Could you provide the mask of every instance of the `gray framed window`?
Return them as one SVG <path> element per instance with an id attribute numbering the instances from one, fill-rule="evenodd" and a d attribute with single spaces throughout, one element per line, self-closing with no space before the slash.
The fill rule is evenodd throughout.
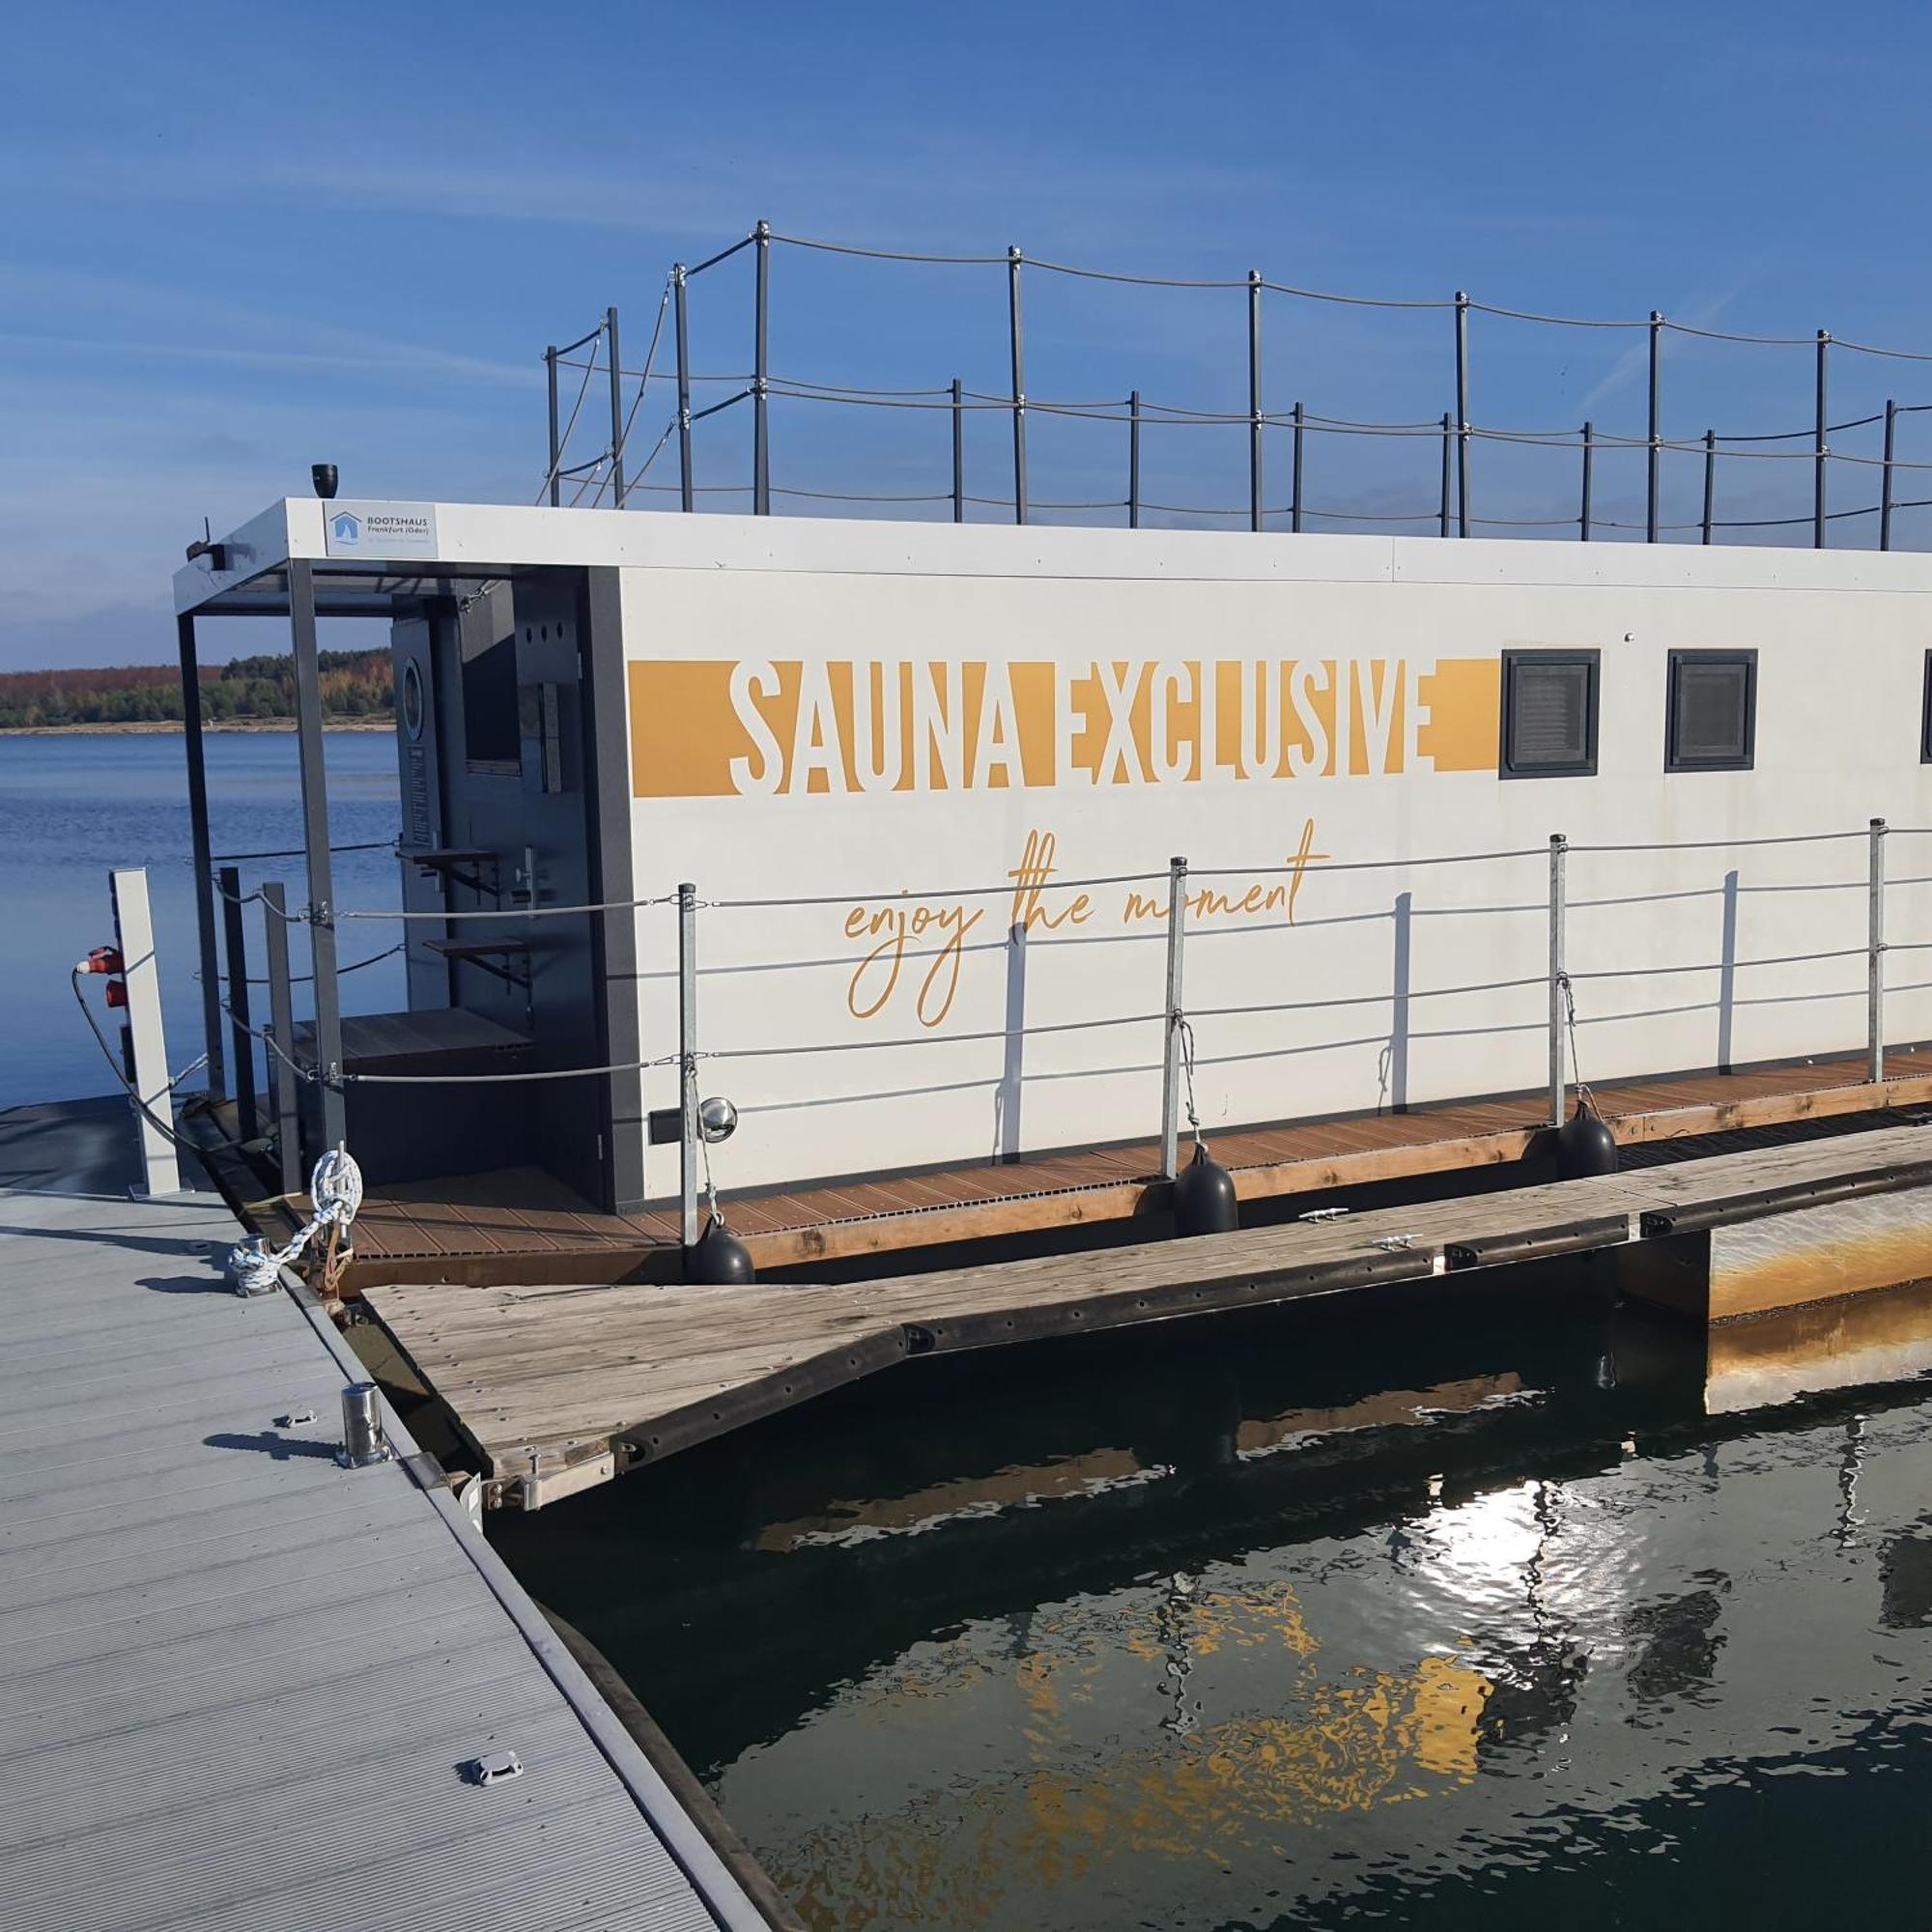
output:
<path id="1" fill-rule="evenodd" d="M 1504 650 L 1503 654 L 1499 775 L 1505 778 L 1593 776 L 1597 772 L 1601 653 L 1594 649 Z"/>
<path id="2" fill-rule="evenodd" d="M 1668 653 L 1665 761 L 1666 772 L 1749 770 L 1753 765 L 1757 654 L 1755 650 L 1681 650 Z"/>

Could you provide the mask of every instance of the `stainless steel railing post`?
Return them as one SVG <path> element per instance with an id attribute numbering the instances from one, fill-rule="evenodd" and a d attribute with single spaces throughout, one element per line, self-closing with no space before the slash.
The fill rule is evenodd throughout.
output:
<path id="1" fill-rule="evenodd" d="M 1548 1026 L 1549 1124 L 1560 1126 L 1564 1122 L 1566 1090 L 1564 1037 L 1566 1014 L 1565 951 L 1567 838 L 1560 833 L 1549 838 Z"/>
<path id="2" fill-rule="evenodd" d="M 1172 1180 L 1178 1174 L 1179 1123 L 1182 1063 L 1182 977 L 1187 878 L 1187 859 L 1178 856 L 1171 859 L 1166 961 L 1166 985 L 1161 1138 L 1161 1177 Z"/>
<path id="3" fill-rule="evenodd" d="M 1876 816 L 1869 823 L 1868 911 L 1868 1008 L 1867 1080 L 1875 1085 L 1884 1079 L 1885 844 L 1887 822 Z"/>
<path id="4" fill-rule="evenodd" d="M 680 1222 L 682 1245 L 689 1250 L 698 1238 L 697 1206 L 699 1179 L 698 1123 L 696 1118 L 696 887 L 689 882 L 677 887 L 679 984 L 679 1021 Z"/>
<path id="5" fill-rule="evenodd" d="M 273 1080 L 280 1184 L 284 1194 L 298 1194 L 303 1180 L 295 1068 L 288 1057 L 295 1053 L 292 984 L 284 886 L 271 879 L 261 886 L 272 1037 L 278 1050 L 268 1056 L 273 1065 L 266 1068 Z"/>
<path id="6" fill-rule="evenodd" d="M 250 1008 L 243 918 L 244 910 L 238 867 L 224 865 L 216 877 L 222 901 L 226 970 L 227 1009 L 231 1023 L 232 1073 L 240 1140 L 254 1140 L 258 1130 L 253 1047 L 250 1033 Z"/>

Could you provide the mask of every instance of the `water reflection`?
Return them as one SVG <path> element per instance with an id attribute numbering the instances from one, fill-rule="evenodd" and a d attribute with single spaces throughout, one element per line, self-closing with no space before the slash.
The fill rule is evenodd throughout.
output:
<path id="1" fill-rule="evenodd" d="M 1678 1923 L 1690 1910 L 1726 1923 L 1751 1900 L 1767 1924 L 1842 1915 L 1841 1865 L 1818 1856 L 1816 1819 L 1869 1850 L 1861 1897 L 1907 1896 L 1912 1839 L 1896 1835 L 1932 1789 L 1924 1693 L 1932 1615 L 1932 1441 L 1913 1385 L 1932 1319 L 1928 1290 L 1702 1337 L 1614 1307 L 1602 1276 L 1573 1264 L 1472 1293 L 1468 1285 L 914 1366 L 532 1519 L 502 1522 L 497 1539 L 529 1585 L 606 1649 L 813 1925 L 1224 1926 L 1384 1922 Z M 1878 1384 L 1766 1412 L 1740 1406 L 1751 1390 L 1818 1391 L 1848 1364 L 1889 1371 Z M 1889 1772 L 1856 1808 L 1815 1794 L 1851 1772 Z"/>

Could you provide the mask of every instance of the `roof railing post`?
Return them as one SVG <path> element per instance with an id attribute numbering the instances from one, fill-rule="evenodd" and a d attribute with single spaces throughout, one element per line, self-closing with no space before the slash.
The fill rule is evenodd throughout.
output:
<path id="1" fill-rule="evenodd" d="M 559 403 L 557 374 L 557 349 L 553 345 L 545 350 L 548 399 L 549 443 L 549 463 L 547 492 L 550 506 L 557 506 L 560 502 Z"/>
<path id="2" fill-rule="evenodd" d="M 625 487 L 623 453 L 624 432 L 622 398 L 623 378 L 619 346 L 618 313 L 614 305 L 607 308 L 606 328 L 610 366 L 609 377 L 611 420 L 611 474 L 613 507 L 622 508 Z"/>
<path id="3" fill-rule="evenodd" d="M 963 410 L 963 387 L 961 380 L 955 376 L 951 384 L 952 485 L 952 522 L 962 525 L 965 521 Z"/>
<path id="4" fill-rule="evenodd" d="M 1140 528 L 1141 513 L 1141 392 L 1136 388 L 1129 394 L 1128 483 L 1127 505 L 1129 528 Z"/>
<path id="5" fill-rule="evenodd" d="M 1707 547 L 1713 543 L 1717 444 L 1715 430 L 1707 430 L 1704 439 L 1704 467 L 1701 530 L 1701 543 Z"/>
<path id="6" fill-rule="evenodd" d="M 1261 356 L 1262 304 L 1262 277 L 1258 270 L 1248 271 L 1249 497 L 1250 529 L 1259 533 L 1264 527 L 1264 458 Z"/>
<path id="7" fill-rule="evenodd" d="M 761 218 L 754 227 L 755 262 L 754 289 L 753 435 L 753 515 L 765 516 L 770 514 L 768 396 L 768 337 L 770 224 Z"/>
<path id="8" fill-rule="evenodd" d="M 1293 412 L 1291 526 L 1293 531 L 1298 533 L 1303 529 L 1303 482 L 1304 428 L 1305 415 L 1303 402 L 1295 401 Z"/>
<path id="9" fill-rule="evenodd" d="M 1890 547 L 1893 497 L 1894 436 L 1896 412 L 1896 402 L 1887 399 L 1885 412 L 1879 537 L 1880 551 L 1889 551 Z"/>
<path id="10" fill-rule="evenodd" d="M 1469 482 L 1470 429 L 1469 416 L 1469 296 L 1460 289 L 1455 296 L 1457 460 L 1458 535 L 1463 539 L 1470 535 Z"/>
<path id="11" fill-rule="evenodd" d="M 1439 535 L 1446 539 L 1451 533 L 1452 495 L 1452 453 L 1453 420 L 1450 412 L 1444 412 L 1441 423 L 1440 493 L 1439 499 Z"/>
<path id="12" fill-rule="evenodd" d="M 1182 971 L 1188 867 L 1185 857 L 1171 858 L 1166 956 L 1163 1080 L 1160 1152 L 1161 1178 L 1173 1180 L 1179 1173 L 1179 1124 L 1181 1092 L 1184 1014 Z"/>
<path id="13" fill-rule="evenodd" d="M 1592 500 L 1594 440 L 1593 422 L 1586 421 L 1581 428 L 1581 486 L 1579 515 L 1579 539 L 1584 542 L 1591 541 L 1593 513 Z"/>
<path id="14" fill-rule="evenodd" d="M 688 514 L 694 510 L 694 493 L 687 288 L 686 266 L 679 262 L 672 268 L 679 459 L 680 509 Z"/>
<path id="15" fill-rule="evenodd" d="M 1814 488 L 1814 549 L 1827 548 L 1828 503 L 1828 393 L 1830 331 L 1820 328 L 1816 334 L 1815 363 Z"/>
<path id="16" fill-rule="evenodd" d="M 1014 522 L 1024 526 L 1028 520 L 1028 503 L 1025 402 L 1025 380 L 1021 280 L 1022 253 L 1017 246 L 1009 246 L 1008 255 L 1009 309 L 1009 355 L 1013 458 Z"/>
<path id="17" fill-rule="evenodd" d="M 1650 315 L 1648 337 L 1648 391 L 1646 542 L 1658 542 L 1660 518 L 1661 396 L 1661 350 L 1663 316 L 1654 309 Z"/>

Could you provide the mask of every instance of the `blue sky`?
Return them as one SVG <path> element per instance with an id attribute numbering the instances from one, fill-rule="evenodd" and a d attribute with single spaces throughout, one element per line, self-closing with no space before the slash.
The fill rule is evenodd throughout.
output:
<path id="1" fill-rule="evenodd" d="M 142 661 L 171 653 L 165 584 L 204 515 L 221 531 L 335 459 L 348 495 L 530 499 L 543 472 L 542 350 L 619 304 L 630 360 L 640 356 L 668 262 L 702 257 L 765 216 L 780 230 L 878 246 L 1032 254 L 1146 273 L 1271 278 L 1371 295 L 1448 297 L 1585 315 L 1667 315 L 1723 327 L 1932 349 L 1922 98 L 1932 20 L 1907 6 L 1430 4 L 911 4 L 509 7 L 479 0 L 463 8 L 79 7 L 12 20 L 0 98 L 0 667 Z M 1004 386 L 1004 272 L 892 269 L 780 250 L 774 262 L 773 366 L 819 382 Z M 1033 278 L 1027 290 L 1030 394 L 1244 407 L 1243 297 Z M 1267 403 L 1365 418 L 1432 419 L 1452 404 L 1449 318 L 1270 301 L 1265 319 Z M 1472 415 L 1491 424 L 1642 430 L 1641 337 L 1476 319 Z M 774 477 L 781 486 L 945 490 L 944 416 L 775 405 Z M 1669 341 L 1665 433 L 1801 426 L 1811 411 L 1809 353 Z M 1309 499 L 1369 515 L 1435 503 L 1435 445 L 1311 438 Z M 1117 426 L 1036 419 L 1033 494 L 1083 500 L 1121 495 L 1124 453 Z M 1247 472 L 1240 430 L 1149 435 L 1147 495 L 1237 504 Z M 1570 452 L 1479 450 L 1480 506 L 1515 517 L 1574 511 Z M 696 366 L 742 371 L 750 293 L 744 257 L 693 285 Z M 1838 356 L 1833 414 L 1932 398 L 1932 366 Z M 1721 485 L 1733 516 L 1804 510 L 1803 465 L 1735 464 Z M 750 426 L 734 412 L 699 428 L 701 481 L 743 481 Z M 1640 457 L 1599 463 L 1599 514 L 1640 514 Z M 1007 489 L 1003 423 L 975 420 L 969 488 Z M 1696 462 L 1679 460 L 1665 514 L 1695 516 Z M 1909 424 L 1900 454 L 1932 459 L 1930 415 Z M 670 408 L 654 387 L 638 417 L 646 448 Z M 1876 495 L 1863 470 L 1833 479 L 1834 502 Z M 1269 497 L 1282 495 L 1288 450 L 1272 440 Z M 1932 512 L 1912 512 L 1902 539 L 1932 542 Z"/>

